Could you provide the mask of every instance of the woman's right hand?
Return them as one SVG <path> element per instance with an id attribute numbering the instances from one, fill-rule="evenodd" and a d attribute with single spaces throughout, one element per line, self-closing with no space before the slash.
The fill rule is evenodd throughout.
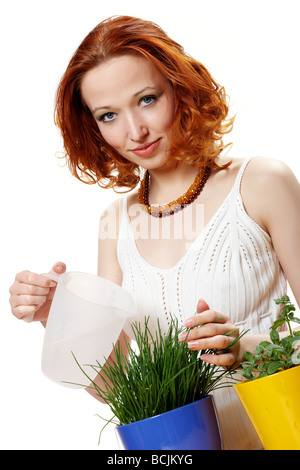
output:
<path id="1" fill-rule="evenodd" d="M 28 321 L 40 321 L 45 325 L 47 320 L 54 293 L 56 288 L 56 282 L 42 275 L 28 271 L 24 271 L 17 274 L 13 283 L 9 290 L 10 296 L 11 311 L 16 318 Z M 59 262 L 55 264 L 50 272 L 58 275 L 64 273 L 66 270 L 66 264 Z"/>

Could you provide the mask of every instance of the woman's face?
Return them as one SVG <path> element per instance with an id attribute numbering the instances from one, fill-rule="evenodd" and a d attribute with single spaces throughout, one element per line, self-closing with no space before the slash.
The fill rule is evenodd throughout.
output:
<path id="1" fill-rule="evenodd" d="M 82 81 L 81 88 L 82 96 L 93 115 L 104 139 L 109 144 L 124 158 L 144 168 L 151 169 L 160 168 L 166 165 L 169 133 L 174 117 L 174 96 L 172 86 L 156 68 L 143 57 L 128 55 L 112 58 L 86 73 Z"/>

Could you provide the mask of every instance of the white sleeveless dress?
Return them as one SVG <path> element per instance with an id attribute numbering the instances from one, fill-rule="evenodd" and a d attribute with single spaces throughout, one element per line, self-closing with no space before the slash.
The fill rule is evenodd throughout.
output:
<path id="1" fill-rule="evenodd" d="M 241 196 L 240 189 L 243 174 L 250 159 L 248 159 L 241 166 L 232 189 L 221 206 L 203 230 L 196 238 L 179 262 L 170 269 L 157 268 L 146 261 L 138 251 L 127 211 L 127 197 L 121 200 L 121 220 L 117 250 L 119 263 L 123 273 L 123 286 L 133 298 L 141 319 L 151 316 L 149 326 L 155 331 L 158 317 L 163 332 L 168 330 L 170 312 L 181 321 L 195 314 L 198 299 L 204 298 L 212 310 L 221 312 L 229 316 L 232 322 L 242 330 L 249 330 L 252 334 L 268 333 L 271 325 L 279 313 L 279 308 L 273 300 L 285 294 L 287 289 L 286 281 L 269 235 L 246 213 Z M 232 388 L 224 388 L 214 393 L 222 434 L 224 449 L 236 450 L 261 449 L 262 445 L 255 432 L 235 393 Z M 133 336 L 129 325 L 124 329 L 128 335 Z"/>

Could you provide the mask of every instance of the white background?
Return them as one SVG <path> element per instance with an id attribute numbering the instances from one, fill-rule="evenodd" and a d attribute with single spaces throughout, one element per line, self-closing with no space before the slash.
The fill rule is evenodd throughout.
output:
<path id="1" fill-rule="evenodd" d="M 187 52 L 205 64 L 220 84 L 224 85 L 231 102 L 231 115 L 237 114 L 234 130 L 226 140 L 235 143 L 230 153 L 235 156 L 259 155 L 284 160 L 300 179 L 299 122 L 299 86 L 300 80 L 299 57 L 300 34 L 299 27 L 300 2 L 296 0 L 163 0 L 146 2 L 127 0 L 63 0 L 57 1 L 14 0 L 1 3 L 0 21 L 1 47 L 1 167 L 1 228 L 0 391 L 0 448 L 8 449 L 119 449 L 113 426 L 104 430 L 103 439 L 98 447 L 98 435 L 103 423 L 95 414 L 110 416 L 109 410 L 81 390 L 72 390 L 56 385 L 43 376 L 40 369 L 43 329 L 41 325 L 19 322 L 10 313 L 8 289 L 16 273 L 24 269 L 40 272 L 48 271 L 57 259 L 66 262 L 68 269 L 96 273 L 98 219 L 105 207 L 118 196 L 113 191 L 83 184 L 70 175 L 56 156 L 62 151 L 62 142 L 53 121 L 53 107 L 55 90 L 71 56 L 82 40 L 94 26 L 107 17 L 121 14 L 141 17 L 158 23 L 171 37 L 184 46 Z"/>

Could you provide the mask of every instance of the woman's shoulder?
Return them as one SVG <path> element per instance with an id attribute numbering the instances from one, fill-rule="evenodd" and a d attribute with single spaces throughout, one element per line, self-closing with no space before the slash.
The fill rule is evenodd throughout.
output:
<path id="1" fill-rule="evenodd" d="M 123 204 L 125 201 L 127 210 L 134 204 L 138 204 L 138 190 L 134 190 L 129 193 L 124 194 L 114 200 L 105 208 L 101 214 L 99 225 L 99 233 L 106 233 L 107 229 L 111 233 L 115 233 L 114 239 L 117 239 L 122 216 Z"/>
<path id="2" fill-rule="evenodd" d="M 108 204 L 108 205 L 104 210 L 101 215 L 101 218 L 107 217 L 108 213 L 113 220 L 116 216 L 118 217 L 122 210 L 123 204 L 126 200 L 127 207 L 131 207 L 129 206 L 137 202 L 138 202 L 138 190 L 133 190 L 129 193 L 125 193 Z"/>
<path id="3" fill-rule="evenodd" d="M 267 157 L 255 157 L 243 158 L 231 157 L 233 158 L 220 159 L 218 163 L 221 165 L 225 164 L 229 161 L 231 161 L 231 165 L 227 168 L 229 172 L 237 174 L 239 170 L 243 165 L 247 163 L 247 172 L 244 173 L 247 174 L 248 178 L 255 177 L 259 176 L 265 180 L 276 177 L 284 178 L 291 177 L 293 174 L 291 170 L 288 165 L 281 160 L 276 159 Z"/>
<path id="4" fill-rule="evenodd" d="M 280 160 L 266 157 L 255 157 L 248 163 L 242 179 L 241 189 L 241 193 L 244 204 L 247 211 L 251 216 L 255 220 L 268 232 L 269 221 L 273 212 L 280 215 L 291 199 L 293 199 L 299 192 L 299 184 L 294 174 L 287 164 Z"/>
<path id="5" fill-rule="evenodd" d="M 119 223 L 121 211 L 120 210 L 120 203 L 122 198 L 117 198 L 117 199 L 108 204 L 101 214 L 99 222 L 99 239 L 103 240 L 106 239 L 114 240 L 116 242 L 118 238 L 119 228 Z"/>
<path id="6" fill-rule="evenodd" d="M 216 178 L 222 179 L 225 181 L 227 177 L 232 183 L 237 176 L 240 170 L 244 167 L 244 171 L 242 177 L 242 186 L 250 191 L 259 188 L 266 190 L 267 188 L 274 189 L 274 185 L 287 185 L 290 181 L 295 179 L 295 176 L 289 166 L 280 160 L 266 157 L 240 158 L 237 158 L 230 158 L 231 163 L 230 166 L 223 171 L 216 171 Z M 220 166 L 227 163 L 229 159 L 221 159 L 217 162 Z"/>
<path id="7" fill-rule="evenodd" d="M 277 159 L 265 157 L 257 157 L 250 159 L 250 160 L 247 166 L 248 168 L 247 170 L 248 178 L 258 178 L 263 183 L 274 182 L 274 180 L 283 182 L 294 176 L 293 173 L 288 165 L 282 161 Z"/>
<path id="8" fill-rule="evenodd" d="M 281 160 L 265 157 L 257 157 L 250 160 L 247 166 L 243 179 L 243 183 L 244 191 L 251 192 L 258 197 L 272 198 L 277 199 L 282 192 L 289 192 L 295 185 L 299 184 L 295 175 L 289 166 Z"/>

